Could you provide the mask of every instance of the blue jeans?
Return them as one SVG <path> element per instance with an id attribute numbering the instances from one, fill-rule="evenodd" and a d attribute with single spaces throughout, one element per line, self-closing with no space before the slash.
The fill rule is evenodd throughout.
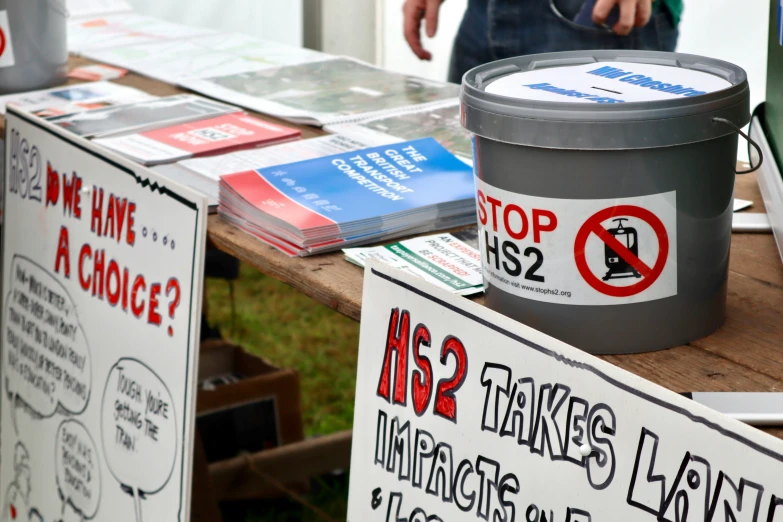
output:
<path id="1" fill-rule="evenodd" d="M 670 12 L 660 0 L 654 1 L 651 21 L 644 27 L 635 29 L 627 36 L 620 36 L 607 32 L 594 31 L 588 28 L 576 27 L 559 18 L 551 9 L 549 0 L 469 0 L 468 8 L 461 23 L 452 52 L 448 80 L 454 83 L 461 83 L 462 77 L 467 71 L 479 65 L 500 59 L 523 55 L 549 52 L 575 50 L 620 49 L 674 51 L 678 36 L 678 31 Z M 557 0 L 556 4 L 566 16 L 579 10 L 583 0 Z"/>

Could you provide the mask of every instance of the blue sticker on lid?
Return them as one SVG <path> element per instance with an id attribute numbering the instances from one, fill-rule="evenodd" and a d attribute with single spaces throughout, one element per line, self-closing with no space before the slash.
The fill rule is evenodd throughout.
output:
<path id="1" fill-rule="evenodd" d="M 783 0 L 779 0 L 778 5 L 778 17 L 777 21 L 778 31 L 778 41 L 779 45 L 783 46 Z"/>

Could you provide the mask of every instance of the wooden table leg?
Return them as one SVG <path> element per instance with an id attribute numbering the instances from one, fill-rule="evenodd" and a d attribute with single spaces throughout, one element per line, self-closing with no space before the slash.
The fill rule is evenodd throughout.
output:
<path id="1" fill-rule="evenodd" d="M 209 470 L 206 456 L 198 428 L 195 434 L 193 464 L 193 473 L 190 522 L 222 522 L 222 519 Z"/>

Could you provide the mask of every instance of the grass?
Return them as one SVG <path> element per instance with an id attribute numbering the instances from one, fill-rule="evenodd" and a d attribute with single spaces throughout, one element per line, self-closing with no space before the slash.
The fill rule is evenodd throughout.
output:
<path id="1" fill-rule="evenodd" d="M 243 264 L 238 281 L 234 281 L 236 316 L 232 323 L 229 283 L 221 280 L 208 279 L 205 286 L 210 324 L 219 327 L 223 337 L 263 357 L 276 366 L 296 369 L 300 374 L 303 416 L 306 435 L 310 436 L 327 434 L 352 428 L 359 327 L 357 323 L 312 300 L 296 290 Z M 318 480 L 308 501 L 336 520 L 344 520 L 347 503 L 347 475 Z M 321 519 L 292 502 L 281 501 L 243 506 L 244 518 L 253 522 L 278 521 L 316 521 Z"/>
<path id="2" fill-rule="evenodd" d="M 295 369 L 300 373 L 305 431 L 307 435 L 325 434 L 348 429 L 352 426 L 359 328 L 357 323 L 312 300 L 298 291 L 243 264 L 240 271 L 240 277 L 235 283 L 236 318 L 232 332 L 229 286 L 227 282 L 220 280 L 208 280 L 206 285 L 210 323 L 219 327 L 223 336 L 268 360 L 276 366 Z"/>

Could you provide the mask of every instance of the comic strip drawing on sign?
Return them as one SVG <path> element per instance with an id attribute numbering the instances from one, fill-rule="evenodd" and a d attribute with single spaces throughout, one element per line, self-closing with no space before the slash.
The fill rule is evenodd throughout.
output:
<path id="1" fill-rule="evenodd" d="M 588 200 L 547 198 L 524 195 L 499 189 L 476 177 L 479 238 L 485 276 L 496 288 L 524 298 L 552 303 L 576 305 L 610 305 L 634 303 L 666 298 L 677 294 L 676 192 L 672 192 L 636 197 Z"/>
<path id="2" fill-rule="evenodd" d="M 151 172 L 114 156 L 37 118 L 8 109 L 2 262 L 0 437 L 0 521 L 73 522 L 139 522 L 146 519 L 188 522 L 190 474 L 200 298 L 204 243 L 206 210 L 204 198 L 168 183 Z"/>
<path id="3" fill-rule="evenodd" d="M 141 362 L 127 358 L 117 362 L 112 369 L 104 391 L 101 421 L 102 439 L 107 465 L 121 487 L 133 497 L 137 521 L 143 520 L 141 498 L 155 494 L 165 487 L 173 472 L 177 450 L 177 430 L 172 398 L 166 386 L 154 372 Z M 145 466 L 139 466 L 140 460 L 145 462 Z"/>
<path id="4" fill-rule="evenodd" d="M 783 442 L 470 301 L 458 297 L 405 272 L 371 259 L 365 271 L 352 450 L 348 522 L 465 522 L 479 520 L 499 522 L 783 522 Z"/>
<path id="5" fill-rule="evenodd" d="M 58 495 L 62 502 L 67 504 L 84 519 L 93 519 L 97 513 L 101 498 L 100 491 L 101 485 L 100 468 L 98 458 L 99 453 L 91 436 L 84 425 L 75 420 L 65 420 L 59 425 L 55 439 L 55 456 L 56 478 L 58 486 Z"/>

